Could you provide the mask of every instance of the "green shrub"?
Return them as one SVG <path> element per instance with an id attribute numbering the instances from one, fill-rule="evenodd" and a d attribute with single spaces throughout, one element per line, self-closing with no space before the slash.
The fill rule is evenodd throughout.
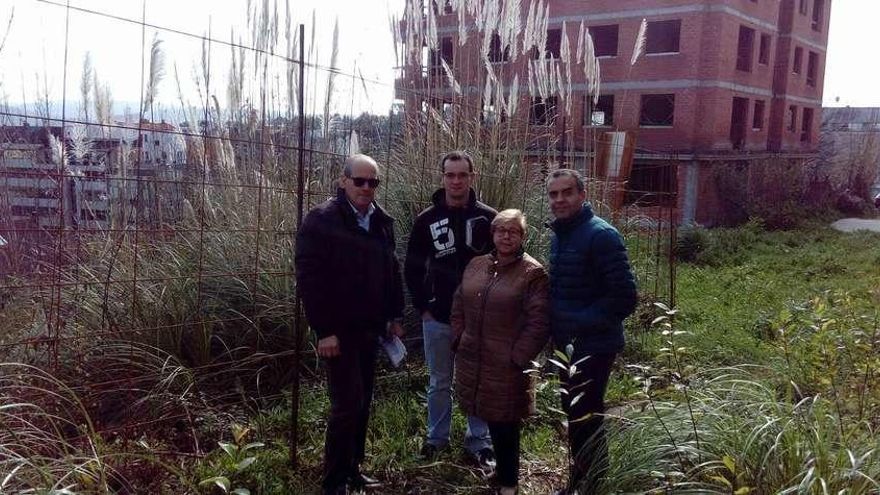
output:
<path id="1" fill-rule="evenodd" d="M 699 264 L 715 267 L 737 265 L 743 262 L 745 252 L 757 244 L 762 242 L 766 233 L 762 219 L 753 217 L 747 223 L 735 228 L 719 228 L 708 231 L 708 237 L 705 247 L 694 260 Z"/>
<path id="2" fill-rule="evenodd" d="M 708 233 L 705 228 L 695 225 L 690 225 L 678 230 L 678 235 L 676 239 L 675 250 L 676 260 L 683 262 L 695 262 L 707 247 L 710 241 Z"/>
<path id="3" fill-rule="evenodd" d="M 692 378 L 690 387 L 692 412 L 679 401 L 657 401 L 632 407 L 618 420 L 609 421 L 611 454 L 611 465 L 602 493 L 716 493 L 720 494 L 833 493 L 870 494 L 880 489 L 880 444 L 867 422 L 839 415 L 832 400 L 824 396 L 808 396 L 798 400 L 778 396 L 778 392 L 756 376 L 772 370 L 742 367 L 708 371 Z M 699 441 L 690 426 L 693 417 L 696 423 Z"/>

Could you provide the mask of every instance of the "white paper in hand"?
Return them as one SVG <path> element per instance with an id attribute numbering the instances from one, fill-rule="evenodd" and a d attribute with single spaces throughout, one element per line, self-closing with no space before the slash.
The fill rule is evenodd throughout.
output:
<path id="1" fill-rule="evenodd" d="M 406 356 L 406 349 L 404 343 L 395 335 L 388 337 L 379 337 L 379 341 L 386 353 L 390 361 L 394 367 L 399 367 Z"/>

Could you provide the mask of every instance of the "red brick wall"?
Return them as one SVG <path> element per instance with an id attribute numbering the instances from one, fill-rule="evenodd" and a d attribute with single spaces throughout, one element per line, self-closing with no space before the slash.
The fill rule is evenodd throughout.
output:
<path id="1" fill-rule="evenodd" d="M 805 16 L 797 12 L 797 0 L 729 0 L 708 2 L 704 0 L 595 0 L 586 3 L 581 0 L 557 0 L 550 2 L 551 29 L 561 27 L 559 19 L 569 17 L 565 24 L 574 51 L 579 20 L 587 15 L 586 26 L 619 24 L 618 56 L 600 58 L 604 94 L 615 94 L 615 124 L 618 129 L 636 131 L 642 148 L 664 151 L 731 151 L 730 125 L 733 96 L 750 99 L 745 150 L 813 150 L 817 142 L 825 51 L 801 43 L 788 32 L 822 46 L 826 45 L 830 0 L 826 4 L 821 31 L 811 29 L 811 11 Z M 440 16 L 441 36 L 451 36 L 455 42 L 454 68 L 458 81 L 466 90 L 461 102 L 475 115 L 482 101 L 484 68 L 480 55 L 481 35 L 468 31 L 468 44 L 458 47 L 458 33 L 448 31 L 456 26 L 457 16 Z M 630 56 L 643 14 L 650 20 L 681 19 L 680 52 L 673 54 L 644 54 L 634 67 L 630 65 Z M 675 125 L 673 129 L 648 129 L 638 127 L 638 108 L 641 93 L 676 93 Z M 751 71 L 736 70 L 737 47 L 740 25 L 755 29 Z M 519 55 L 513 61 L 493 66 L 508 86 L 514 73 L 520 73 L 520 85 L 526 86 L 525 68 L 530 57 Z M 814 109 L 814 125 L 808 145 L 800 141 L 802 112 L 804 105 Z M 572 102 L 573 114 L 567 120 L 567 128 L 581 130 L 583 95 L 575 94 Z M 698 81 L 702 87 L 643 89 L 638 85 L 661 81 Z M 756 98 L 765 101 L 765 125 L 760 131 L 752 131 L 752 114 Z M 816 87 L 805 85 L 810 50 L 819 54 Z M 792 75 L 790 70 L 793 45 L 803 46 L 804 50 L 801 75 Z M 770 59 L 768 64 L 759 63 L 761 34 L 771 34 Z M 797 132 L 787 131 L 787 111 L 790 104 L 798 105 Z M 574 84 L 585 83 L 582 72 L 576 69 L 573 73 Z M 624 12 L 623 17 L 595 19 L 597 15 Z M 771 100 L 771 92 L 783 98 L 790 94 L 796 101 Z M 669 8 L 690 11 L 674 13 L 655 13 Z M 521 112 L 528 112 L 528 100 L 522 99 Z M 446 85 L 441 76 L 435 80 L 441 87 Z M 770 26 L 781 26 L 778 32 Z"/>
<path id="2" fill-rule="evenodd" d="M 636 134 L 638 153 L 735 154 L 730 138 L 733 97 L 748 98 L 744 150 L 748 152 L 779 151 L 814 152 L 818 143 L 828 26 L 832 1 L 826 0 L 822 24 L 819 31 L 812 29 L 812 7 L 815 0 L 809 0 L 807 15 L 798 13 L 798 0 L 550 0 L 551 29 L 561 27 L 560 18 L 568 17 L 566 24 L 573 52 L 577 44 L 576 34 L 581 18 L 586 17 L 585 26 L 615 24 L 619 26 L 617 56 L 600 58 L 603 93 L 615 95 L 614 128 L 603 127 L 598 130 L 628 130 Z M 478 116 L 483 93 L 484 69 L 480 56 L 481 34 L 469 30 L 467 46 L 458 47 L 457 32 L 442 33 L 455 39 L 455 70 L 458 81 L 465 89 L 464 96 L 457 99 L 465 115 Z M 643 55 L 634 67 L 630 65 L 631 52 L 643 15 L 649 20 L 681 19 L 680 52 L 673 54 Z M 674 93 L 676 97 L 674 125 L 670 128 L 646 128 L 639 125 L 640 96 L 647 93 Z M 706 221 L 721 214 L 728 206 L 715 192 L 710 166 L 703 162 L 699 173 L 697 221 Z M 572 105 L 573 113 L 565 120 L 570 142 L 577 149 L 585 149 L 591 128 L 583 126 L 583 92 L 574 91 Z M 751 71 L 737 70 L 736 65 L 740 25 L 755 29 Z M 519 55 L 517 61 L 494 65 L 505 85 L 510 86 L 513 72 L 520 74 L 519 83 L 525 88 L 527 80 L 525 67 L 530 57 Z M 804 106 L 814 109 L 813 125 L 808 143 L 800 141 Z M 819 55 L 815 88 L 805 84 L 810 50 Z M 761 34 L 770 34 L 770 60 L 766 65 L 759 62 Z M 753 114 L 756 100 L 764 101 L 764 120 L 760 129 L 753 130 Z M 802 70 L 798 76 L 790 72 L 795 45 L 803 48 Z M 529 110 L 529 99 L 522 96 L 516 121 L 525 122 Z M 795 131 L 788 131 L 788 107 L 793 104 L 798 108 Z M 454 15 L 439 18 L 440 30 L 453 28 L 458 20 Z M 577 68 L 573 73 L 575 84 L 584 85 L 583 73 Z M 561 117 L 552 132 L 562 133 Z M 622 13 L 618 17 L 600 18 L 603 14 Z M 678 173 L 681 180 L 687 167 L 680 167 Z M 664 9 L 678 9 L 678 12 L 656 13 Z M 680 179 L 679 197 L 683 197 L 683 183 Z M 523 17 L 528 9 L 524 3 Z"/>

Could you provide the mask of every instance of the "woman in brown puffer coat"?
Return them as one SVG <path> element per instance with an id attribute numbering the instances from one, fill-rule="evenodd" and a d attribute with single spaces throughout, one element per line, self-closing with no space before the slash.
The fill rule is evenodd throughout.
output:
<path id="1" fill-rule="evenodd" d="M 523 251 L 522 245 L 527 231 L 525 218 L 520 210 L 503 210 L 491 223 L 495 252 L 475 258 L 467 265 L 461 284 L 454 295 L 451 323 L 454 335 L 453 346 L 455 350 L 455 393 L 463 412 L 479 417 L 488 423 L 497 461 L 496 473 L 503 495 L 516 493 L 518 480 L 520 428 L 522 420 L 534 411 L 534 391 L 531 377 L 524 373 L 530 362 L 542 350 L 549 338 L 548 311 L 548 276 L 541 264 Z"/>

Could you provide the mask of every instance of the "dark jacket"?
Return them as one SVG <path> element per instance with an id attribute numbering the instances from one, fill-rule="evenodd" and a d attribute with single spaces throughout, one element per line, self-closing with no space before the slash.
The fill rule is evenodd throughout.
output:
<path id="1" fill-rule="evenodd" d="M 551 331 L 554 342 L 560 349 L 573 342 L 577 355 L 596 353 L 618 353 L 624 348 L 623 320 L 634 311 L 637 303 L 636 285 L 622 238 L 615 228 L 602 219 L 594 215 L 589 204 L 585 204 L 580 213 L 571 219 L 555 221 L 550 225 L 554 233 L 551 243 L 550 266 Z"/>
<path id="2" fill-rule="evenodd" d="M 501 265 L 492 254 L 474 258 L 465 271 L 461 285 L 455 294 L 452 315 L 455 353 L 455 393 L 460 405 L 465 412 L 488 421 L 511 422 L 522 419 L 535 410 L 533 381 L 523 372 L 548 341 L 549 333 L 547 309 L 548 279 L 546 271 L 537 261 L 527 254 Z"/>
<path id="3" fill-rule="evenodd" d="M 413 306 L 421 313 L 429 309 L 435 319 L 448 324 L 453 294 L 460 283 L 463 271 L 472 258 L 488 253 L 493 248 L 490 225 L 497 211 L 477 200 L 475 192 L 471 189 L 468 204 L 463 208 L 449 208 L 445 201 L 445 189 L 440 188 L 432 197 L 433 205 L 419 214 L 414 223 L 409 241 L 405 263 L 405 277 Z"/>
<path id="4" fill-rule="evenodd" d="M 366 328 L 384 330 L 386 321 L 402 316 L 404 303 L 400 267 L 395 254 L 395 242 L 392 218 L 377 204 L 370 220 L 370 231 L 366 232 L 358 225 L 356 214 L 341 188 L 336 198 L 328 200 L 311 210 L 305 218 L 298 232 L 295 249 L 297 287 L 311 328 L 320 339 L 334 334 L 343 341 Z"/>

